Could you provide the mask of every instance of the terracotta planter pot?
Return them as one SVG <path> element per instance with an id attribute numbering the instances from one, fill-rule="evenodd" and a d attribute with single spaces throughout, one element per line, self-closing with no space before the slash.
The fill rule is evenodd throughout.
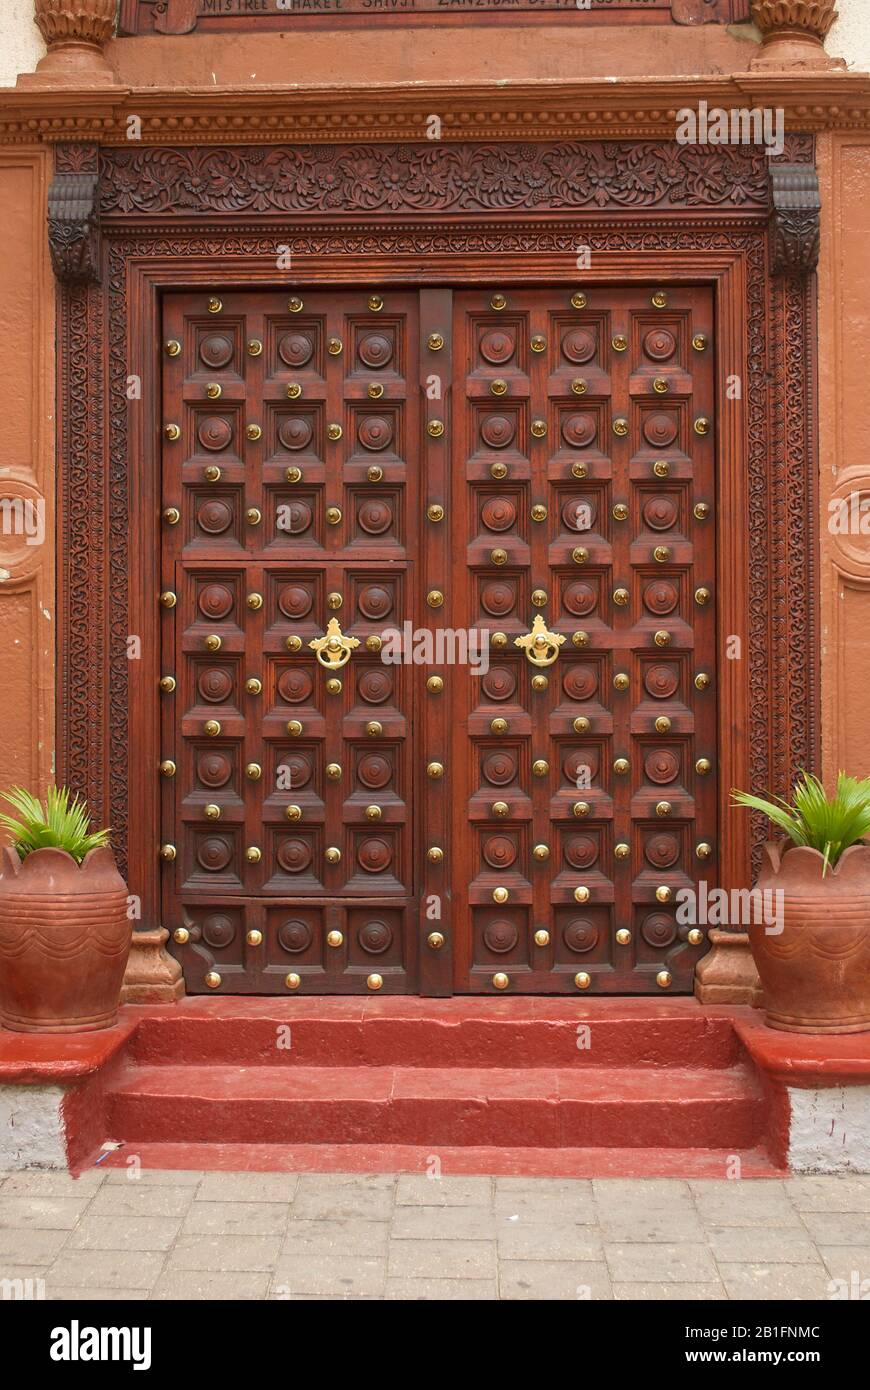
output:
<path id="1" fill-rule="evenodd" d="M 131 942 L 132 923 L 127 916 L 127 888 L 116 867 L 110 847 L 92 849 L 80 866 L 67 852 L 51 848 L 34 851 L 22 862 L 12 848 L 3 849 L 0 879 L 0 1021 L 8 1029 L 21 1032 L 63 1033 L 108 1028 L 116 1022 L 121 986 Z"/>
<path id="2" fill-rule="evenodd" d="M 823 855 L 810 847 L 767 844 L 757 888 L 782 892 L 783 930 L 779 935 L 769 933 L 762 923 L 748 925 L 749 939 L 765 995 L 766 1021 L 773 1028 L 800 1033 L 849 1033 L 870 1030 L 870 845 L 858 844 L 847 849 L 835 867 L 822 877 Z"/>

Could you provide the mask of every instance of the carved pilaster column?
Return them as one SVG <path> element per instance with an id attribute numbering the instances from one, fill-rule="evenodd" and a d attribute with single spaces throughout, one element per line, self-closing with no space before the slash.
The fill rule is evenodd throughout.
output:
<path id="1" fill-rule="evenodd" d="M 748 935 L 744 932 L 711 928 L 708 934 L 711 949 L 697 964 L 695 972 L 695 996 L 702 1004 L 738 1004 L 762 1007 L 763 993 L 749 945 Z"/>
<path id="2" fill-rule="evenodd" d="M 751 19 L 762 33 L 762 52 L 750 63 L 753 69 L 818 70 L 846 66 L 844 60 L 830 57 L 824 50 L 824 42 L 837 16 L 834 0 L 751 0 Z"/>
<path id="3" fill-rule="evenodd" d="M 166 952 L 165 947 L 169 934 L 167 930 L 161 927 L 150 929 L 136 929 L 133 934 L 131 950 L 125 974 L 121 997 L 123 1003 L 140 1004 L 153 1004 L 174 1003 L 185 994 L 180 963 Z"/>
<path id="4" fill-rule="evenodd" d="M 117 79 L 104 54 L 104 47 L 115 31 L 117 0 L 34 0 L 35 21 L 48 47 L 48 53 L 40 61 L 34 74 L 20 77 L 17 85 L 29 87 L 61 86 L 81 88 L 114 84 Z"/>

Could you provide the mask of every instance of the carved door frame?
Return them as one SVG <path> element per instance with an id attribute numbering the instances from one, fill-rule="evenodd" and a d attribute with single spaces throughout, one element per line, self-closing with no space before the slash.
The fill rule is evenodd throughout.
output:
<path id="1" fill-rule="evenodd" d="M 275 263 L 276 242 L 290 244 L 295 264 L 285 286 L 383 286 L 621 283 L 711 285 L 716 298 L 718 585 L 720 660 L 719 765 L 722 887 L 748 886 L 765 825 L 728 809 L 731 786 L 783 792 L 799 768 L 819 766 L 819 719 L 815 321 L 814 280 L 818 208 L 810 137 L 791 136 L 783 163 L 768 170 L 762 154 L 732 147 L 706 150 L 711 180 L 692 187 L 663 178 L 653 206 L 639 209 L 625 195 L 620 160 L 630 145 L 546 146 L 549 151 L 591 153 L 603 173 L 603 201 L 554 181 L 544 195 L 525 178 L 528 146 L 448 146 L 436 158 L 461 157 L 465 171 L 431 212 L 422 212 L 416 177 L 433 152 L 384 146 L 378 157 L 394 176 L 400 206 L 355 207 L 349 181 L 337 214 L 328 198 L 294 209 L 291 226 L 276 206 L 252 214 L 251 179 L 262 163 L 251 147 L 205 151 L 225 167 L 227 188 L 219 203 L 202 187 L 193 207 L 149 206 L 148 188 L 133 181 L 130 154 L 94 146 L 60 146 L 49 212 L 53 256 L 61 283 L 59 336 L 60 588 L 58 776 L 87 796 L 96 819 L 111 823 L 132 892 L 142 899 L 142 928 L 159 927 L 158 459 L 159 300 L 162 289 L 281 286 Z M 508 207 L 482 207 L 474 161 L 494 151 L 513 164 L 520 194 Z M 425 992 L 450 993 L 450 961 L 447 953 L 426 968 Z M 203 152 L 150 149 L 142 153 L 156 160 L 194 164 Z M 674 145 L 649 141 L 636 143 L 672 171 Z M 721 642 L 728 635 L 742 639 L 742 659 L 721 660 Z M 439 554 L 426 555 L 423 587 L 437 587 Z M 798 192 L 798 209 L 778 214 L 782 185 Z M 577 243 L 592 247 L 591 267 L 576 270 Z M 727 380 L 739 382 L 739 399 L 725 399 Z M 129 660 L 128 638 L 140 638 L 140 656 Z M 128 400 L 131 378 L 141 394 Z"/>

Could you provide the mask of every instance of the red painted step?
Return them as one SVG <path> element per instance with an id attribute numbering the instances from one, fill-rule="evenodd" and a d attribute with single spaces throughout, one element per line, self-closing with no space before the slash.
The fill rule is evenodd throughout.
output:
<path id="1" fill-rule="evenodd" d="M 124 1009 L 127 1039 L 104 1078 L 104 1136 L 124 1146 L 104 1161 L 120 1166 L 133 1151 L 146 1166 L 298 1171 L 423 1171 L 434 1152 L 446 1172 L 581 1176 L 722 1176 L 738 1155 L 747 1176 L 778 1172 L 768 1156 L 771 1121 L 758 1077 L 738 1033 L 754 1021 L 750 1009 L 702 1008 L 694 999 L 416 998 L 265 999 L 197 997 L 169 1007 Z"/>
<path id="2" fill-rule="evenodd" d="M 475 1147 L 467 1146 L 440 1146 L 437 1155 L 443 1177 L 464 1174 L 585 1179 L 609 1177 L 735 1178 L 734 1149 L 584 1148 Z M 262 1143 L 136 1142 L 135 1155 L 142 1168 L 163 1170 L 342 1173 L 432 1173 L 432 1146 L 392 1145 L 287 1145 Z M 782 1177 L 783 1172 L 762 1149 L 740 1151 L 741 1178 Z M 123 1147 L 106 1156 L 103 1166 L 124 1169 L 131 1150 Z"/>
<path id="3" fill-rule="evenodd" d="M 728 1011 L 707 1012 L 694 1000 L 512 998 L 508 999 L 309 999 L 281 1000 L 202 997 L 188 998 L 169 1010 L 141 1009 L 132 1053 L 141 1063 L 166 1063 L 320 1067 L 397 1065 L 428 1068 L 496 1066 L 502 1068 L 573 1067 L 579 1059 L 599 1066 L 729 1068 L 744 1055 Z"/>
<path id="4" fill-rule="evenodd" d="M 551 1148 L 755 1148 L 763 1136 L 764 1105 L 751 1073 L 742 1067 L 727 1070 L 596 1067 L 577 1062 L 572 1068 L 305 1066 L 171 1066 L 148 1064 L 131 1067 L 108 1089 L 108 1116 L 110 1137 L 133 1144 L 144 1141 L 298 1144 L 500 1146 Z"/>

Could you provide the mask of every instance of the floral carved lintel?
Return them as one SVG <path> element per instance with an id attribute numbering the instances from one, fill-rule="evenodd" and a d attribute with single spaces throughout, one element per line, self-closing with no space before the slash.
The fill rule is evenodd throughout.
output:
<path id="1" fill-rule="evenodd" d="M 699 145 L 691 147 L 657 141 L 329 146 L 110 149 L 102 154 L 101 211 L 105 217 L 160 216 L 174 218 L 233 214 L 455 213 L 527 211 L 618 210 L 768 209 L 770 159 L 761 147 Z M 799 135 L 787 139 L 787 159 L 812 159 L 811 142 Z"/>
<path id="2" fill-rule="evenodd" d="M 96 172 L 56 172 L 49 189 L 48 200 L 48 238 L 53 269 L 58 280 L 67 283 L 94 281 L 99 279 L 100 232 L 99 223 L 99 176 Z"/>
<path id="3" fill-rule="evenodd" d="M 773 164 L 771 168 L 771 214 L 770 221 L 771 269 L 776 274 L 790 274 L 805 275 L 814 271 L 818 263 L 820 247 L 820 214 L 821 204 L 818 176 L 813 166 L 789 164 Z"/>

